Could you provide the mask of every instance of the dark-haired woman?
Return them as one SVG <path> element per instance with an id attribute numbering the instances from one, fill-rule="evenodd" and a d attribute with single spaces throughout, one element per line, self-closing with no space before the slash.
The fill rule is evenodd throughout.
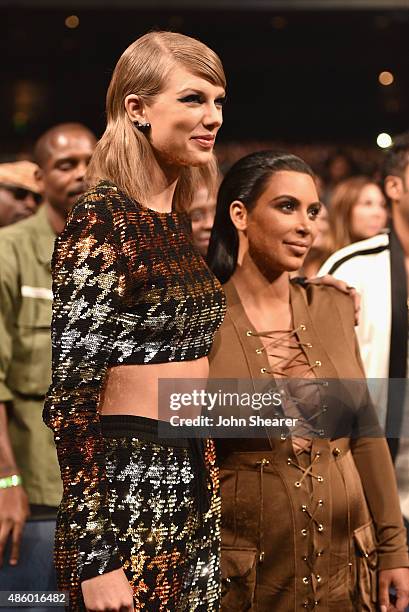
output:
<path id="1" fill-rule="evenodd" d="M 303 286 L 289 282 L 289 273 L 300 268 L 316 234 L 316 220 L 320 207 L 311 169 L 300 159 L 292 155 L 261 152 L 246 156 L 231 168 L 221 185 L 208 257 L 210 266 L 224 284 L 228 310 L 211 351 L 211 378 L 223 379 L 251 379 L 255 387 L 264 384 L 280 392 L 281 406 L 261 413 L 266 418 L 279 414 L 297 419 L 293 427 L 276 432 L 267 426 L 265 437 L 218 440 L 218 451 L 221 464 L 222 502 L 222 570 L 225 591 L 221 609 L 227 611 L 289 612 L 302 609 L 347 612 L 404 609 L 409 602 L 409 564 L 392 463 L 370 403 L 354 333 L 354 320 L 350 298 L 326 286 Z M 389 608 L 389 585 L 394 585 L 398 595 L 396 608 Z"/>

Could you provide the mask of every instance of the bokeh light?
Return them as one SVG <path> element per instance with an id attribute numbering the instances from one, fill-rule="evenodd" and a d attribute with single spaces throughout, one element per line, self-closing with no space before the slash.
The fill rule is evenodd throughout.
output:
<path id="1" fill-rule="evenodd" d="M 394 76 L 391 72 L 387 71 L 382 71 L 378 76 L 378 80 L 380 84 L 384 86 L 388 86 L 392 84 L 394 81 Z"/>
<path id="2" fill-rule="evenodd" d="M 391 136 L 387 133 L 380 133 L 377 137 L 377 141 L 376 139 L 377 145 L 381 148 L 387 148 L 391 146 L 392 144 L 392 140 Z"/>
<path id="3" fill-rule="evenodd" d="M 78 27 L 80 22 L 79 17 L 76 15 L 70 15 L 65 19 L 65 23 L 66 27 L 70 29 L 74 29 Z"/>

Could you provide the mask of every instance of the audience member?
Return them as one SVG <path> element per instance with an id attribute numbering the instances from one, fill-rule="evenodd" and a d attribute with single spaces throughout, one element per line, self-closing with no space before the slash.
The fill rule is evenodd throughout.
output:
<path id="1" fill-rule="evenodd" d="M 208 247 L 215 214 L 216 204 L 216 195 L 212 196 L 206 187 L 202 186 L 198 190 L 192 203 L 189 210 L 189 214 L 192 225 L 193 239 L 195 244 L 203 257 L 206 257 Z"/>
<path id="2" fill-rule="evenodd" d="M 335 250 L 342 248 L 347 245 L 376 235 L 385 227 L 388 217 L 385 198 L 380 188 L 371 178 L 364 176 L 356 176 L 339 183 L 332 195 L 330 203 L 330 222 L 332 230 Z"/>
<path id="3" fill-rule="evenodd" d="M 36 210 L 41 198 L 35 178 L 35 174 L 37 167 L 34 163 L 27 161 L 18 161 L 16 162 L 0 164 L 0 227 L 4 227 L 14 223 L 33 214 Z"/>
<path id="4" fill-rule="evenodd" d="M 35 156 L 39 166 L 36 172 L 37 183 L 45 202 L 33 216 L 0 231 L 0 590 L 11 589 L 50 590 L 56 587 L 52 557 L 56 510 L 61 499 L 62 487 L 53 436 L 42 420 L 43 400 L 50 383 L 51 373 L 51 341 L 50 336 L 52 296 L 51 263 L 55 237 L 63 230 L 67 216 L 79 195 L 85 191 L 84 175 L 96 142 L 93 134 L 82 124 L 69 123 L 55 126 L 40 137 L 35 148 Z M 22 539 L 24 525 L 30 513 L 34 520 L 26 525 Z"/>
<path id="5" fill-rule="evenodd" d="M 366 374 L 369 379 L 383 379 L 384 385 L 376 385 L 374 397 L 381 421 L 390 437 L 389 443 L 395 462 L 402 510 L 405 517 L 409 521 L 409 414 L 408 397 L 404 395 L 402 386 L 387 379 L 404 379 L 408 377 L 408 308 L 409 246 L 409 131 L 397 138 L 386 154 L 382 169 L 383 187 L 391 209 L 391 222 L 390 231 L 350 245 L 334 253 L 320 270 L 320 274 L 331 274 L 353 286 L 361 295 L 361 311 L 357 334 Z"/>
<path id="6" fill-rule="evenodd" d="M 356 174 L 357 174 L 357 166 L 352 156 L 342 149 L 337 149 L 329 155 L 324 164 L 324 176 L 325 190 L 323 194 L 323 201 L 328 205 L 334 188 L 342 181 Z"/>

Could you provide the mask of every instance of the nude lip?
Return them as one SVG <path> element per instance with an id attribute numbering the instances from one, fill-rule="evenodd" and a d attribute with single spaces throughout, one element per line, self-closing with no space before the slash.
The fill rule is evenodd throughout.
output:
<path id="1" fill-rule="evenodd" d="M 195 140 L 203 147 L 206 148 L 212 148 L 214 144 L 215 140 L 215 137 L 211 135 L 202 135 L 200 136 L 196 136 L 191 138 Z"/>
<path id="2" fill-rule="evenodd" d="M 307 251 L 310 246 L 311 245 L 301 242 L 286 242 L 283 244 L 285 244 L 291 248 L 297 255 L 303 255 Z"/>

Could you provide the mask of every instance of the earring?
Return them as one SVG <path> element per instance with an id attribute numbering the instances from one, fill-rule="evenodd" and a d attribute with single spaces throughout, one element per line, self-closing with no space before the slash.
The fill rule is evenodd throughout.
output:
<path id="1" fill-rule="evenodd" d="M 143 124 L 138 121 L 135 121 L 134 124 L 136 128 L 140 131 L 144 133 L 148 131 L 151 127 L 151 124 L 148 122 Z"/>

